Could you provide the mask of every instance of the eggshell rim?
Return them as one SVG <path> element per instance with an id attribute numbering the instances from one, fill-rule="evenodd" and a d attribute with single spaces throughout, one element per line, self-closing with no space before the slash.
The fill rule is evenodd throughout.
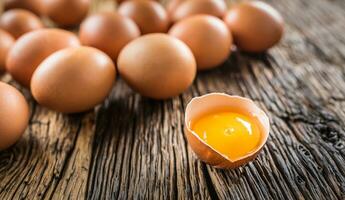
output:
<path id="1" fill-rule="evenodd" d="M 225 162 L 221 162 L 215 165 L 215 167 L 220 168 L 230 168 L 241 165 L 250 160 L 250 158 L 257 155 L 261 150 L 267 141 L 269 135 L 270 127 L 269 118 L 265 112 L 260 108 L 250 99 L 243 97 L 235 95 L 229 95 L 225 93 L 210 93 L 198 97 L 194 97 L 187 105 L 185 111 L 185 130 L 186 135 L 189 132 L 208 148 L 215 152 L 225 160 Z M 246 155 L 236 159 L 231 159 L 221 153 L 205 142 L 191 129 L 190 125 L 190 121 L 188 121 L 189 117 L 189 113 L 190 113 L 194 103 L 203 99 L 205 100 L 209 97 L 214 95 L 218 96 L 222 96 L 227 98 L 231 101 L 233 99 L 238 99 L 246 104 L 249 104 L 257 109 L 258 113 L 255 113 L 257 119 L 263 131 L 262 133 L 261 143 L 256 150 Z"/>

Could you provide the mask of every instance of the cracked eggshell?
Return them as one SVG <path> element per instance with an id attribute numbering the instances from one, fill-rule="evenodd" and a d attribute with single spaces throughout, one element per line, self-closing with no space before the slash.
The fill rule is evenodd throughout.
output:
<path id="1" fill-rule="evenodd" d="M 252 100 L 237 96 L 232 96 L 222 93 L 211 93 L 209 94 L 194 98 L 190 101 L 186 108 L 185 115 L 185 133 L 189 144 L 192 149 L 200 160 L 217 168 L 235 168 L 245 164 L 254 159 L 261 150 L 268 138 L 270 126 L 268 117 Z M 258 125 L 262 135 L 260 143 L 256 151 L 236 160 L 231 160 L 227 158 L 203 141 L 191 128 L 191 123 L 196 120 L 205 115 L 218 110 L 221 111 L 225 109 L 252 116 Z"/>
<path id="2" fill-rule="evenodd" d="M 216 17 L 222 18 L 223 17 L 225 13 L 227 8 L 226 3 L 222 0 L 185 0 L 187 1 L 183 1 L 180 3 L 176 2 L 177 5 L 176 8 L 169 8 L 170 15 L 172 22 L 176 22 L 190 16 L 198 14 L 203 14 L 212 15 Z"/>

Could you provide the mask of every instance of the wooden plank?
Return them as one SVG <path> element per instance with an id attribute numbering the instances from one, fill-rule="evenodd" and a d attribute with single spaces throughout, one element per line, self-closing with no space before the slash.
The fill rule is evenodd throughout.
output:
<path id="1" fill-rule="evenodd" d="M 60 199 L 66 195 L 75 199 L 84 198 L 86 191 L 88 170 L 91 153 L 91 141 L 93 133 L 93 124 L 92 120 L 93 114 L 68 116 L 51 111 L 36 105 L 26 91 L 24 91 L 30 102 L 32 116 L 30 120 L 30 125 L 20 142 L 10 149 L 0 153 L 0 199 L 36 199 L 45 198 L 50 199 L 54 196 Z"/>
<path id="2" fill-rule="evenodd" d="M 226 173 L 207 167 L 219 196 L 223 199 L 230 196 L 234 198 L 240 197 L 249 199 L 251 194 L 260 199 L 289 199 L 293 198 L 302 199 L 343 199 L 345 194 L 344 179 L 344 122 L 342 117 L 344 108 L 337 104 L 341 102 L 344 96 L 344 37 L 341 30 L 345 30 L 342 21 L 344 14 L 343 9 L 324 1 L 315 1 L 311 4 L 305 4 L 301 1 L 270 2 L 281 11 L 287 21 L 287 29 L 284 40 L 279 47 L 271 50 L 269 54 L 256 57 L 250 56 L 245 56 L 235 60 L 234 65 L 240 68 L 241 77 L 236 80 L 244 95 L 254 99 L 263 106 L 265 106 L 272 119 L 272 128 L 270 140 L 262 153 L 256 161 L 241 169 Z M 333 24 L 329 23 L 327 13 L 334 13 Z M 224 72 L 226 77 L 233 78 Z"/>
<path id="3" fill-rule="evenodd" d="M 214 70 L 199 73 L 194 85 L 181 96 L 165 101 L 156 101 L 144 98 L 130 90 L 122 80 L 118 80 L 109 98 L 93 112 L 74 115 L 63 115 L 37 105 L 33 100 L 28 91 L 22 89 L 30 103 L 32 114 L 29 127 L 21 141 L 12 148 L 0 153 L 0 199 L 154 199 L 317 199 L 345 199 L 345 193 L 345 119 L 345 83 L 344 79 L 345 55 L 345 11 L 345 3 L 340 0 L 334 1 L 316 0 L 311 3 L 298 0 L 283 1 L 269 1 L 282 13 L 287 23 L 284 41 L 266 54 L 252 55 L 238 52 L 234 53 L 224 65 Z M 214 91 L 240 95 L 251 98 L 270 115 L 272 124 L 271 135 L 263 151 L 256 160 L 243 167 L 233 170 L 221 170 L 215 169 L 199 161 L 188 146 L 183 133 L 183 116 L 185 106 L 192 97 Z M 93 1 L 92 12 L 107 9 L 114 9 L 114 3 L 109 0 Z M 2 80 L 18 86 L 7 74 Z"/>
<path id="4" fill-rule="evenodd" d="M 141 97 L 137 94 L 132 93 L 127 86 L 120 80 L 112 94 L 110 102 L 99 112 L 97 121 L 96 130 L 95 140 L 94 149 L 93 160 L 90 174 L 89 197 L 103 199 L 109 198 L 130 199 L 134 198 L 147 199 L 151 199 L 159 196 L 165 199 L 177 198 L 182 199 L 188 196 L 198 198 L 209 197 L 207 187 L 202 172 L 201 163 L 188 159 L 192 156 L 190 151 L 187 151 L 186 144 L 182 130 L 182 114 L 184 109 L 179 97 L 166 101 L 155 101 Z"/>

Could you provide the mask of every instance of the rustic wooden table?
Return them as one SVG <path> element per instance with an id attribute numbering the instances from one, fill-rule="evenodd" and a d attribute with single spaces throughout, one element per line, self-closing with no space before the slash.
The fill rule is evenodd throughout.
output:
<path id="1" fill-rule="evenodd" d="M 266 53 L 258 55 L 251 55 L 234 52 L 226 63 L 215 70 L 199 73 L 192 87 L 181 96 L 165 101 L 154 101 L 143 97 L 131 91 L 122 80 L 118 80 L 109 98 L 93 112 L 75 115 L 65 115 L 43 108 L 35 103 L 27 90 L 20 89 L 26 94 L 32 113 L 29 127 L 20 141 L 13 147 L 0 153 L 0 199 L 199 199 L 345 199 L 345 10 L 345 0 L 315 0 L 311 1 L 295 0 L 268 1 L 281 12 L 287 22 L 285 36 L 280 44 Z M 271 134 L 266 145 L 256 160 L 235 170 L 218 170 L 199 161 L 188 146 L 183 131 L 184 108 L 191 98 L 209 92 L 224 92 L 248 97 L 252 99 L 269 114 L 271 121 Z M 108 1 L 93 1 L 93 11 L 112 8 Z M 0 79 L 14 85 L 19 86 L 6 74 Z"/>

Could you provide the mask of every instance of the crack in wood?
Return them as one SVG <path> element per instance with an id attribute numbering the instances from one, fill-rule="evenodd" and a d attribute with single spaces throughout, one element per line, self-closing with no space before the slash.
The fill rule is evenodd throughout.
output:
<path id="1" fill-rule="evenodd" d="M 340 0 L 329 1 L 319 0 L 308 2 L 299 0 L 279 1 L 268 0 L 281 12 L 286 20 L 286 33 L 282 42 L 267 52 L 255 55 L 237 51 L 233 53 L 225 63 L 213 70 L 199 73 L 192 87 L 178 97 L 164 101 L 153 101 L 136 94 L 119 78 L 110 96 L 95 112 L 85 113 L 71 117 L 51 111 L 36 104 L 28 90 L 22 88 L 7 74 L 0 79 L 15 86 L 24 93 L 31 107 L 30 125 L 23 138 L 14 147 L 0 153 L 0 199 L 194 199 L 345 199 L 345 35 L 343 34 L 345 17 L 345 2 Z M 184 126 L 183 115 L 186 104 L 192 97 L 202 95 L 211 92 L 224 92 L 252 98 L 271 118 L 271 134 L 265 147 L 258 157 L 247 165 L 233 170 L 221 170 L 215 169 L 199 161 L 189 147 L 183 132 Z M 114 5 L 113 0 L 94 0 L 93 10 Z"/>

